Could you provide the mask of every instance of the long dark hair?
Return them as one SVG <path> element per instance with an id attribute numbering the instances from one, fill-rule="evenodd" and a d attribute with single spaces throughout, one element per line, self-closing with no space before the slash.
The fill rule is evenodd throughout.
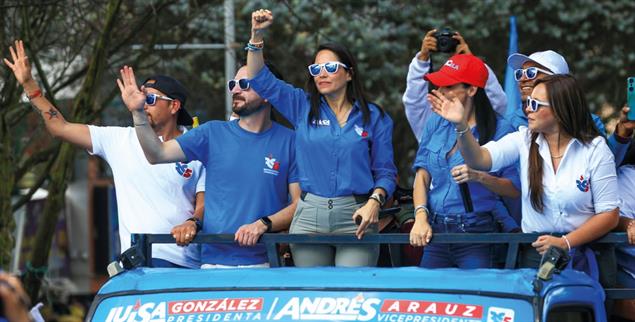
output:
<path id="1" fill-rule="evenodd" d="M 362 113 L 362 118 L 365 125 L 370 121 L 370 115 L 369 102 L 361 86 L 359 69 L 357 67 L 357 62 L 349 50 L 345 46 L 335 43 L 327 43 L 319 46 L 313 55 L 313 59 L 310 64 L 314 63 L 315 58 L 320 51 L 324 50 L 328 50 L 334 53 L 338 58 L 340 62 L 348 66 L 348 71 L 351 76 L 351 81 L 347 82 L 346 93 L 346 97 L 349 103 L 353 104 L 357 102 Z M 310 97 L 311 108 L 308 117 L 309 124 L 316 124 L 320 117 L 320 102 L 322 95 L 320 94 L 314 81 L 314 77 L 309 74 L 306 84 L 306 90 Z M 377 106 L 383 116 L 385 111 L 379 106 Z"/>
<path id="2" fill-rule="evenodd" d="M 551 75 L 537 81 L 535 85 L 544 84 L 546 88 L 549 98 L 549 103 L 561 131 L 585 144 L 589 143 L 600 134 L 593 121 L 585 98 L 574 77 L 570 75 Z M 539 212 L 543 212 L 544 208 L 544 203 L 543 196 L 544 192 L 543 179 L 543 161 L 538 151 L 538 145 L 535 141 L 540 133 L 532 133 L 529 154 L 529 162 L 528 173 L 530 196 L 532 207 Z"/>
<path id="3" fill-rule="evenodd" d="M 478 88 L 473 100 L 473 106 L 475 110 L 476 125 L 479 136 L 479 145 L 483 145 L 492 140 L 496 132 L 497 123 L 496 114 L 489 99 L 486 94 L 484 89 Z"/>

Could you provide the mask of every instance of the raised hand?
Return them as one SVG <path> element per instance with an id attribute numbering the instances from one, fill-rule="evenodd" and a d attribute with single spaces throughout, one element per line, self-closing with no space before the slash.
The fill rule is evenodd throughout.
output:
<path id="1" fill-rule="evenodd" d="M 621 110 L 618 122 L 616 126 L 615 133 L 621 137 L 626 138 L 630 138 L 635 130 L 635 121 L 630 121 L 627 116 L 630 109 L 628 106 L 624 106 Z"/>
<path id="2" fill-rule="evenodd" d="M 455 39 L 459 42 L 456 48 L 455 53 L 456 54 L 472 54 L 472 53 L 468 45 L 465 40 L 459 32 L 457 32 L 451 37 Z"/>
<path id="3" fill-rule="evenodd" d="M 252 34 L 262 34 L 273 22 L 273 16 L 271 11 L 266 9 L 260 9 L 252 12 L 252 21 L 251 19 L 252 27 Z"/>
<path id="4" fill-rule="evenodd" d="M 431 51 L 432 52 L 436 52 L 437 50 L 437 41 L 436 37 L 434 37 L 435 32 L 436 34 L 437 29 L 433 29 L 429 31 L 428 31 L 424 37 L 422 41 L 422 43 L 419 56 L 417 57 L 421 60 L 426 61 L 429 59 Z"/>
<path id="5" fill-rule="evenodd" d="M 11 69 L 18 82 L 22 85 L 31 80 L 32 80 L 31 67 L 28 58 L 25 53 L 23 42 L 22 40 L 16 40 L 14 44 L 15 48 L 12 46 L 9 48 L 11 56 L 11 60 L 4 58 L 3 60 L 5 64 Z"/>
<path id="6" fill-rule="evenodd" d="M 432 106 L 432 110 L 439 115 L 445 119 L 457 125 L 465 125 L 460 128 L 467 128 L 467 123 L 465 109 L 463 105 L 460 100 L 456 97 L 448 98 L 444 94 L 437 90 L 433 90 L 427 97 Z"/>
<path id="7" fill-rule="evenodd" d="M 145 102 L 146 96 L 144 92 L 137 86 L 136 81 L 132 67 L 124 66 L 120 71 L 121 79 L 117 79 L 117 84 L 120 90 L 122 99 L 124 103 L 129 110 L 131 112 L 143 110 Z"/>

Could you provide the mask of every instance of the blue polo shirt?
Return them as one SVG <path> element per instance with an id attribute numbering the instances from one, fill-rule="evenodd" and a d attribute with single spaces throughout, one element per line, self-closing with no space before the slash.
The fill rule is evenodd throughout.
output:
<path id="1" fill-rule="evenodd" d="M 459 186 L 454 180 L 451 174 L 451 168 L 465 163 L 460 151 L 455 152 L 447 159 L 447 154 L 454 147 L 456 140 L 456 131 L 454 125 L 434 113 L 425 125 L 413 168 L 416 172 L 420 168 L 426 169 L 431 177 L 431 188 L 428 194 L 428 207 L 434 213 L 454 214 L 465 213 Z M 501 211 L 501 198 L 481 184 L 474 182 L 468 183 L 474 210 L 476 212 L 484 212 L 496 210 Z M 495 176 L 510 179 L 516 187 L 520 188 L 520 182 L 516 166 L 514 165 L 497 172 L 489 172 Z M 502 117 L 497 116 L 497 126 L 493 140 L 497 140 L 514 130 Z M 478 141 L 478 133 L 475 126 L 471 131 L 474 136 Z"/>
<path id="2" fill-rule="evenodd" d="M 176 138 L 188 161 L 200 160 L 207 168 L 203 232 L 215 234 L 226 233 L 235 233 L 240 226 L 254 222 L 260 218 L 277 212 L 289 204 L 288 184 L 298 181 L 297 169 L 295 161 L 295 135 L 292 131 L 274 122 L 269 129 L 261 133 L 252 133 L 241 128 L 236 121 L 211 121 L 191 130 Z M 201 263 L 206 264 L 237 265 L 252 265 L 268 262 L 264 245 L 243 247 L 233 244 L 210 244 L 202 246 Z"/>
<path id="3" fill-rule="evenodd" d="M 394 192 L 397 172 L 393 159 L 392 134 L 393 124 L 391 118 L 386 114 L 382 115 L 380 109 L 373 104 L 369 104 L 370 120 L 368 124 L 363 123 L 361 111 L 357 103 L 354 103 L 345 126 L 341 128 L 334 113 L 322 97 L 320 107 L 320 118 L 315 122 L 309 122 L 308 117 L 310 109 L 309 96 L 301 89 L 296 88 L 276 78 L 266 67 L 261 70 L 251 81 L 251 87 L 262 97 L 266 99 L 278 109 L 295 127 L 297 159 L 302 190 L 323 197 L 332 197 L 349 196 L 355 194 L 366 194 L 377 188 L 383 188 L 389 196 Z"/>

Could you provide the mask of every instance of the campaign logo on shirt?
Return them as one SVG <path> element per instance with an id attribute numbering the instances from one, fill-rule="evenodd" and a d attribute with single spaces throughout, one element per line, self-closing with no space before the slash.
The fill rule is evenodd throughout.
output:
<path id="1" fill-rule="evenodd" d="M 311 123 L 312 125 L 323 126 L 330 126 L 330 120 L 328 119 L 322 119 L 318 120 L 312 120 Z"/>
<path id="2" fill-rule="evenodd" d="M 188 179 L 192 177 L 193 171 L 189 166 L 187 163 L 180 162 L 176 162 L 175 165 L 176 172 L 183 177 Z"/>
<path id="3" fill-rule="evenodd" d="M 368 132 L 363 129 L 364 128 L 357 126 L 359 125 L 355 125 L 355 132 L 360 136 L 363 138 L 369 137 L 368 136 Z"/>
<path id="4" fill-rule="evenodd" d="M 277 176 L 279 173 L 280 166 L 280 162 L 275 159 L 272 154 L 269 154 L 269 155 L 265 157 L 265 162 L 266 168 L 262 169 L 264 173 L 271 174 Z"/>
<path id="5" fill-rule="evenodd" d="M 584 179 L 584 177 L 585 176 L 581 175 L 579 180 L 576 180 L 576 184 L 578 189 L 583 192 L 588 192 L 590 187 L 590 183 L 589 179 Z"/>

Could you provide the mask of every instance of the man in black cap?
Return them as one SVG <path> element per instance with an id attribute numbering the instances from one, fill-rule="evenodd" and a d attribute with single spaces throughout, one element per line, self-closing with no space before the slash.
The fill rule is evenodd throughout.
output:
<path id="1" fill-rule="evenodd" d="M 195 161 L 187 163 L 179 162 L 156 165 L 148 163 L 139 144 L 134 127 L 104 127 L 67 122 L 57 108 L 45 98 L 37 82 L 33 79 L 22 41 L 15 41 L 15 49 L 11 47 L 11 60 L 4 59 L 5 64 L 12 70 L 17 80 L 24 88 L 25 93 L 34 108 L 42 117 L 47 129 L 51 135 L 73 144 L 103 158 L 111 167 L 116 188 L 120 240 L 122 252 L 130 247 L 130 233 L 172 233 L 180 246 L 164 244 L 153 246 L 153 265 L 167 267 L 199 267 L 200 253 L 195 245 L 187 246 L 195 234 L 203 216 L 203 208 L 205 177 L 205 170 L 201 162 Z M 166 141 L 176 138 L 187 130 L 184 126 L 192 125 L 192 119 L 185 109 L 187 94 L 185 87 L 175 79 L 167 76 L 157 75 L 147 79 L 144 83 L 145 102 L 144 111 L 153 130 L 161 140 Z"/>

